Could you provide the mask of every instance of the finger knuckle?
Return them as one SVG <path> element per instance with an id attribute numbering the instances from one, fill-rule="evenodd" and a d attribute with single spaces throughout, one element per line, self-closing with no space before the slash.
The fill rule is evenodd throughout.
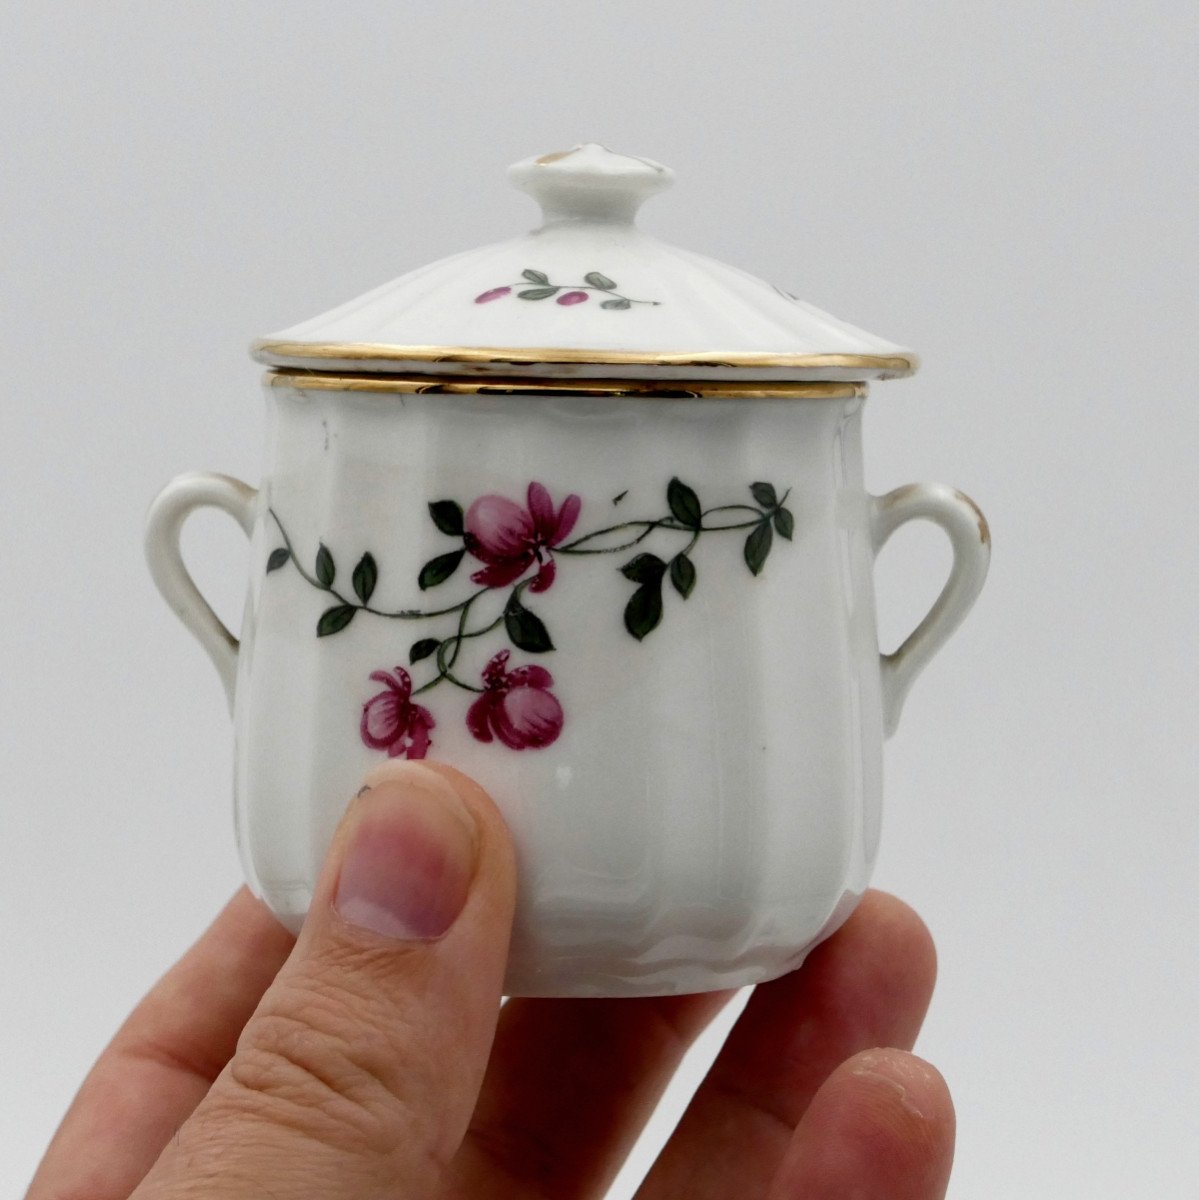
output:
<path id="1" fill-rule="evenodd" d="M 419 1130 L 425 1118 L 396 1085 L 401 1039 L 374 1020 L 346 1012 L 347 1004 L 316 986 L 294 988 L 273 1007 L 256 1015 L 246 1028 L 228 1072 L 235 1103 L 252 1107 L 256 1113 L 330 1147 L 352 1153 L 386 1157 Z"/>

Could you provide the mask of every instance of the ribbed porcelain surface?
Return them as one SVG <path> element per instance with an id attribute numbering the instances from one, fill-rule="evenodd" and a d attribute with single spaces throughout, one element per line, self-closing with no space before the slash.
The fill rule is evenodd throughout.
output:
<path id="1" fill-rule="evenodd" d="M 514 995 L 633 996 L 705 991 L 765 981 L 791 970 L 847 916 L 867 885 L 879 841 L 883 738 L 895 730 L 909 686 L 966 615 L 986 577 L 990 542 L 985 519 L 970 499 L 943 484 L 909 484 L 875 498 L 863 488 L 861 421 L 867 379 L 910 372 L 913 357 L 740 271 L 646 236 L 632 224 L 638 204 L 670 182 L 666 167 L 589 145 L 517 164 L 512 177 L 541 203 L 545 223 L 530 235 L 435 263 L 259 344 L 272 423 L 267 466 L 258 488 L 223 475 L 187 474 L 172 481 L 151 505 L 145 543 L 157 586 L 215 663 L 235 718 L 237 839 L 249 885 L 292 930 L 300 928 L 337 824 L 370 771 L 390 758 L 453 764 L 488 790 L 514 837 L 519 896 L 506 988 Z M 909 520 L 932 520 L 948 535 L 954 559 L 933 607 L 895 651 L 879 655 L 872 566 L 886 540 Z M 232 516 L 251 538 L 249 593 L 241 631 L 226 629 L 187 572 L 180 541 L 188 514 L 212 506 Z"/>
<path id="2" fill-rule="evenodd" d="M 858 380 L 903 375 L 916 369 L 913 353 L 841 320 L 744 271 L 652 237 L 633 224 L 641 201 L 669 184 L 673 173 L 659 164 L 587 145 L 518 163 L 511 170 L 513 181 L 542 204 L 543 225 L 522 237 L 461 253 L 416 269 L 364 295 L 255 343 L 255 356 L 270 365 L 365 371 L 510 372 L 518 364 L 522 374 L 636 376 L 643 373 L 688 376 L 699 370 L 738 376 Z"/>
<path id="3" fill-rule="evenodd" d="M 335 636 L 316 637 L 317 620 L 333 601 L 304 578 L 323 544 L 337 567 L 336 587 L 352 597 L 347 573 L 368 550 L 379 568 L 371 607 L 437 609 L 470 592 L 471 557 L 450 581 L 422 594 L 414 585 L 419 569 L 453 543 L 428 517 L 429 500 L 451 497 L 467 508 L 485 494 L 522 499 L 532 479 L 559 504 L 571 493 L 581 502 L 573 535 L 665 510 L 664 488 L 673 473 L 695 488 L 705 505 L 751 502 L 750 483 L 771 479 L 795 519 L 793 539 L 778 538 L 757 578 L 743 562 L 746 529 L 705 533 L 690 552 L 698 578 L 686 600 L 665 584 L 661 625 L 637 641 L 621 620 L 635 585 L 618 569 L 642 550 L 667 558 L 688 543 L 679 530 L 661 529 L 625 553 L 575 556 L 558 551 L 553 587 L 522 597 L 552 634 L 554 651 L 533 656 L 513 648 L 510 665 L 546 668 L 563 715 L 560 733 L 545 747 L 515 750 L 474 736 L 465 717 L 475 697 L 445 683 L 417 697 L 435 719 L 427 758 L 452 764 L 480 782 L 497 802 L 520 850 L 521 876 L 507 992 L 526 995 L 639 995 L 730 987 L 782 974 L 848 912 L 864 888 L 877 846 L 883 737 L 868 504 L 861 481 L 860 398 L 742 401 L 408 395 L 402 409 L 358 394 L 273 387 L 272 471 L 259 492 L 237 691 L 237 836 L 252 887 L 286 923 L 297 929 L 347 795 L 383 756 L 358 736 L 363 705 L 382 689 L 371 673 L 404 667 L 417 686 L 433 674 L 432 659 L 409 663 L 409 648 L 419 637 L 445 633 L 446 620 L 407 622 L 361 613 Z M 454 674 L 474 684 L 498 647 L 510 645 L 501 629 L 465 644 Z M 509 587 L 481 598 L 470 621 L 483 627 L 503 609 Z M 283 544 L 286 528 L 295 562 L 268 573 L 270 555 Z"/>

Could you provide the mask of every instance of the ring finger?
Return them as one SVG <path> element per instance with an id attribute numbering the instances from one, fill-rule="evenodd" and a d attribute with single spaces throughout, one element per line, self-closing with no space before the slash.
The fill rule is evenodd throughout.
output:
<path id="1" fill-rule="evenodd" d="M 720 1200 L 765 1195 L 787 1152 L 797 1125 L 825 1080 L 853 1054 L 874 1046 L 912 1047 L 927 1009 L 935 977 L 935 953 L 930 935 L 914 911 L 894 897 L 872 890 L 838 933 L 814 950 L 799 972 L 759 985 L 638 1194 L 638 1200 Z"/>

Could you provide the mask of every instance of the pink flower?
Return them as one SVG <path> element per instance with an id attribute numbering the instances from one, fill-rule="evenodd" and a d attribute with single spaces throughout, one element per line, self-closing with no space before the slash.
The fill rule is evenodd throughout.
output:
<path id="1" fill-rule="evenodd" d="M 486 565 L 470 577 L 475 582 L 491 588 L 503 587 L 519 578 L 535 563 L 539 564 L 538 574 L 531 585 L 532 592 L 544 592 L 552 585 L 556 568 L 550 549 L 560 543 L 572 530 L 580 512 L 581 500 L 577 494 L 569 494 L 556 513 L 548 490 L 540 483 L 530 482 L 527 492 L 527 510 L 507 498 L 492 494 L 477 498 L 466 512 L 464 546 L 471 554 Z"/>
<path id="2" fill-rule="evenodd" d="M 486 291 L 482 293 L 475 298 L 475 303 L 479 304 L 489 302 L 497 299 L 510 293 L 512 289 L 508 286 L 501 286 Z"/>
<path id="3" fill-rule="evenodd" d="M 390 757 L 425 758 L 430 745 L 429 732 L 436 724 L 429 710 L 411 701 L 412 682 L 408 672 L 398 665 L 394 674 L 381 670 L 371 673 L 370 679 L 385 685 L 385 689 L 364 704 L 360 729 L 363 742 L 372 749 L 385 750 Z"/>
<path id="4" fill-rule="evenodd" d="M 552 676 L 542 666 L 530 665 L 506 672 L 509 650 L 503 650 L 492 658 L 482 673 L 485 690 L 467 712 L 467 726 L 476 739 L 489 744 L 495 738 L 514 750 L 546 747 L 556 740 L 562 730 L 564 715 L 558 700 L 548 689 L 553 683 Z"/>
<path id="5" fill-rule="evenodd" d="M 557 298 L 557 303 L 561 305 L 575 305 L 587 301 L 589 298 L 586 292 L 576 290 L 567 292 Z"/>

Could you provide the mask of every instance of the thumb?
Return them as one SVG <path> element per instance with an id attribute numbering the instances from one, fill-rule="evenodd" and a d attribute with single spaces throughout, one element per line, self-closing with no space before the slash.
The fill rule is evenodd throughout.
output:
<path id="1" fill-rule="evenodd" d="M 479 787 L 451 768 L 422 763 L 390 763 L 370 776 L 338 828 L 295 949 L 245 1028 L 230 1062 L 133 1196 L 141 1200 L 217 1194 L 229 1200 L 268 1195 L 280 1200 L 432 1196 L 465 1131 L 480 1087 L 498 1015 L 514 901 L 514 863 L 511 844 L 498 811 Z"/>

